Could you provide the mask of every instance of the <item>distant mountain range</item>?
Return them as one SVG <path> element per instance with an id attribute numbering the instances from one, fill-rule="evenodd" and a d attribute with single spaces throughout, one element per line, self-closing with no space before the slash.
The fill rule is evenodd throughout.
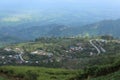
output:
<path id="1" fill-rule="evenodd" d="M 95 23 L 87 25 L 82 27 L 83 28 L 82 33 L 87 33 L 91 35 L 110 35 L 116 37 L 120 37 L 120 31 L 119 33 L 120 27 L 120 19 L 116 19 L 118 20 L 105 20 Z"/>
<path id="2" fill-rule="evenodd" d="M 120 27 L 120 19 L 116 20 L 106 20 L 83 26 L 78 27 L 63 25 L 55 24 L 51 24 L 41 25 L 31 26 L 31 22 L 30 24 L 26 23 L 28 24 L 23 24 L 12 27 L 0 27 L 0 41 L 19 41 L 28 40 L 32 40 L 39 37 L 50 36 L 57 36 L 55 37 L 62 36 L 73 36 L 80 35 L 84 36 L 86 35 L 90 36 L 95 35 L 93 36 L 100 35 L 111 35 L 116 37 L 120 37 L 120 31 L 119 33 Z"/>

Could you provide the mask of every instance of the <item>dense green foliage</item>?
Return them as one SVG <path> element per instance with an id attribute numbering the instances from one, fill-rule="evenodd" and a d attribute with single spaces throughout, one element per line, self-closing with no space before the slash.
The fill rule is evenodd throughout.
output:
<path id="1" fill-rule="evenodd" d="M 118 72 L 114 72 L 105 76 L 103 76 L 91 79 L 89 80 L 119 80 L 120 78 L 120 71 L 116 71 Z"/>
<path id="2" fill-rule="evenodd" d="M 0 80 L 8 80 L 2 77 L 0 77 Z"/>
<path id="3" fill-rule="evenodd" d="M 90 67 L 80 70 L 70 70 L 60 69 L 44 68 L 37 67 L 21 66 L 1 66 L 0 69 L 0 74 L 3 74 L 7 76 L 6 79 L 8 76 L 10 80 L 18 79 L 21 80 L 34 80 L 32 79 L 37 80 L 119 80 L 120 76 L 119 73 L 120 75 L 120 60 L 118 57 L 114 62 L 114 63 L 107 65 L 98 65 Z"/>
<path id="4" fill-rule="evenodd" d="M 114 61 L 114 63 L 107 65 L 98 65 L 90 67 L 84 69 L 83 71 L 79 72 L 79 76 L 78 74 L 75 78 L 71 78 L 71 80 L 87 80 L 85 79 L 92 80 L 109 80 L 109 78 L 111 80 L 115 80 L 113 79 L 118 80 L 120 78 L 119 74 L 116 74 L 119 73 L 120 67 L 120 59 L 116 59 L 116 61 Z M 110 78 L 110 77 L 107 76 L 110 76 L 111 74 L 111 78 L 111 79 Z M 115 71 L 116 73 L 114 73 Z M 101 76 L 103 77 L 100 77 Z M 97 77 L 99 78 L 96 78 Z"/>
<path id="5" fill-rule="evenodd" d="M 7 75 L 9 78 L 10 76 L 10 79 L 14 78 L 15 79 L 19 78 L 17 79 L 21 80 L 66 80 L 76 75 L 76 72 L 71 70 L 59 69 L 45 68 L 36 67 L 22 66 L 4 66 L 0 67 L 0 73 Z"/>

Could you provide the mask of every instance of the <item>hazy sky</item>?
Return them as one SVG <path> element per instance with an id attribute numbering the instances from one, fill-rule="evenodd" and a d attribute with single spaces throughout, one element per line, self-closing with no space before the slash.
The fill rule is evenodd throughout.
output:
<path id="1" fill-rule="evenodd" d="M 120 8 L 120 0 L 1 0 L 0 3 L 0 10 L 9 10 L 24 9 L 42 9 L 47 8 L 51 9 L 60 8 L 67 8 L 65 9 L 73 8 L 77 8 L 79 10 L 81 8 L 94 8 L 103 9 L 107 9 L 116 8 L 116 9 Z"/>
<path id="2" fill-rule="evenodd" d="M 47 18 L 45 19 L 51 19 L 51 17 L 54 17 L 55 19 L 59 19 L 59 15 L 61 15 L 65 14 L 66 17 L 66 15 L 71 17 L 71 14 L 74 15 L 73 18 L 72 18 L 73 20 L 74 16 L 78 16 L 75 19 L 76 21 L 79 16 L 81 17 L 81 16 L 86 20 L 90 17 L 94 18 L 93 17 L 105 19 L 108 18 L 112 19 L 115 18 L 120 18 L 120 0 L 1 0 L 0 3 L 0 14 L 1 14 L 3 18 L 0 19 L 0 21 L 21 21 L 23 19 L 28 18 L 26 19 L 31 19 L 31 17 L 35 16 L 36 13 L 38 14 L 36 15 L 41 15 L 43 16 L 42 19 L 45 17 Z M 10 14 L 9 15 L 7 18 L 6 15 Z M 4 18 L 3 15 L 5 15 L 6 16 Z M 34 12 L 35 14 L 33 14 Z M 0 16 L 1 18 L 1 15 Z M 48 15 L 50 16 L 47 16 Z"/>

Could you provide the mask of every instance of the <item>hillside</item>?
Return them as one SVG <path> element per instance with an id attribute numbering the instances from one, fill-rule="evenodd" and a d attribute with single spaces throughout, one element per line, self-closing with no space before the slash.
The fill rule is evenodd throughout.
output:
<path id="1" fill-rule="evenodd" d="M 21 80 L 33 80 L 34 77 L 34 80 L 85 80 L 89 78 L 88 80 L 101 80 L 106 79 L 104 80 L 109 80 L 109 78 L 117 80 L 119 78 L 119 74 L 120 62 L 119 64 L 120 58 L 119 60 L 120 54 L 120 40 L 114 38 L 110 36 L 100 36 L 98 37 L 50 37 L 52 38 L 46 37 L 38 38 L 33 41 L 29 42 L 13 44 L 0 49 L 0 65 L 2 65 L 0 68 L 0 72 L 1 76 L 7 79 L 14 80 L 18 79 Z M 14 65 L 12 66 L 6 66 L 8 65 Z M 43 67 L 45 68 L 40 68 Z M 56 69 L 51 69 L 54 68 Z M 61 68 L 63 69 L 58 69 Z"/>
<path id="2" fill-rule="evenodd" d="M 120 31 L 119 33 L 120 27 L 120 19 L 116 20 L 106 20 L 92 24 L 85 26 L 84 26 L 82 30 L 83 30 L 83 33 L 87 33 L 91 35 L 111 35 L 115 37 L 120 37 L 119 34 L 120 36 Z"/>
<path id="3" fill-rule="evenodd" d="M 96 37 L 92 38 L 86 37 L 85 38 L 81 37 L 59 37 L 59 38 L 54 37 L 50 38 L 46 37 L 47 38 L 43 37 L 42 38 L 38 38 L 34 41 L 22 43 L 15 44 L 7 46 L 3 48 L 1 48 L 0 53 L 1 59 L 0 64 L 3 65 L 9 64 L 16 65 L 31 65 L 47 67 L 63 68 L 72 69 L 76 69 L 83 68 L 97 64 L 98 65 L 104 64 L 108 64 L 114 61 L 116 57 L 116 55 L 119 55 L 120 51 L 120 41 L 116 39 L 106 39 L 102 37 Z M 109 58 L 112 58 L 112 60 L 109 60 Z"/>
<path id="4" fill-rule="evenodd" d="M 4 75 L 4 76 L 5 77 L 0 79 L 3 80 L 1 79 L 6 80 L 9 78 L 9 80 L 34 80 L 32 79 L 37 80 L 119 80 L 120 78 L 120 74 L 119 76 L 120 70 L 120 59 L 116 59 L 116 61 L 113 61 L 115 62 L 108 65 L 98 65 L 94 66 L 81 70 L 72 70 L 60 69 L 44 68 L 38 67 L 22 66 L 1 66 L 0 68 L 0 72 L 1 76 Z M 7 79 L 4 79 L 5 78 Z"/>
<path id="5" fill-rule="evenodd" d="M 72 77 L 76 75 L 76 71 L 72 70 L 60 69 L 47 68 L 37 67 L 23 66 L 4 66 L 0 67 L 0 74 L 7 76 L 4 78 L 9 78 L 9 80 L 67 80 Z"/>
<path id="6" fill-rule="evenodd" d="M 1 0 L 0 3 L 0 80 L 120 80 L 120 0 Z"/>
<path id="7" fill-rule="evenodd" d="M 120 70 L 117 71 L 112 73 L 105 76 L 100 77 L 91 79 L 92 80 L 119 80 L 120 78 Z"/>
<path id="8" fill-rule="evenodd" d="M 114 61 L 115 62 L 108 65 L 95 65 L 91 67 L 86 68 L 82 71 L 78 73 L 80 74 L 75 77 L 70 79 L 71 80 L 87 80 L 85 79 L 90 80 L 119 80 L 120 78 L 119 71 L 120 73 L 120 59 L 117 59 Z"/>
<path id="9" fill-rule="evenodd" d="M 106 35 L 111 35 L 115 37 L 120 37 L 119 35 L 120 35 L 119 31 L 120 25 L 120 21 L 119 19 L 117 20 L 106 20 L 91 24 L 89 24 L 85 26 L 74 27 L 65 25 L 53 24 L 41 25 L 37 24 L 35 25 L 31 24 L 33 25 L 26 23 L 28 24 L 22 24 L 12 27 L 1 27 L 0 32 L 1 36 L 0 39 L 1 43 L 2 41 L 7 42 L 17 42 L 29 40 L 32 40 L 39 37 L 56 36 L 56 37 L 65 36 L 78 36 L 76 35 L 83 36 L 89 36 Z"/>

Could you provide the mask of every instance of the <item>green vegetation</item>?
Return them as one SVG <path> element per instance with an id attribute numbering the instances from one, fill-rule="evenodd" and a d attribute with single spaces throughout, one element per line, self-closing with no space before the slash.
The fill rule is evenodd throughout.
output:
<path id="1" fill-rule="evenodd" d="M 1 65 L 6 64 L 19 65 L 17 64 L 26 65 L 39 66 L 44 67 L 59 68 L 76 69 L 90 67 L 93 65 L 101 65 L 110 64 L 114 62 L 116 58 L 116 57 L 120 55 L 120 44 L 118 39 L 115 39 L 111 36 L 100 36 L 96 37 L 43 37 L 35 39 L 35 41 L 34 41 L 23 43 L 16 44 L 8 46 L 0 50 L 0 57 L 5 59 L 1 59 L 0 63 Z M 90 43 L 89 40 L 93 40 L 92 42 L 99 48 L 101 52 L 98 56 L 97 51 Z M 21 61 L 19 57 L 22 52 L 22 58 L 28 62 L 21 63 Z M 105 51 L 101 50 L 101 47 L 105 49 Z M 7 49 L 11 51 L 7 51 L 4 49 Z M 35 52 L 37 54 L 32 54 Z M 7 61 L 6 63 L 6 60 L 9 60 L 9 62 Z M 12 58 L 11 56 L 12 54 Z"/>
<path id="2" fill-rule="evenodd" d="M 73 80 L 75 79 L 76 80 L 87 80 L 85 79 L 92 80 L 110 80 L 108 79 L 112 80 L 116 79 L 114 80 L 119 80 L 120 76 L 118 73 L 119 73 L 120 69 L 120 59 L 116 59 L 116 61 L 114 61 L 114 63 L 107 65 L 98 65 L 90 67 L 83 69 L 84 70 L 78 73 L 80 74 L 75 77 L 70 79 Z M 109 77 L 110 76 L 112 77 Z"/>
<path id="3" fill-rule="evenodd" d="M 59 38 L 55 37 L 50 37 L 52 38 L 47 37 L 43 37 L 41 38 L 37 38 L 35 41 L 22 43 L 13 45 L 13 46 L 11 47 L 16 48 L 14 47 L 23 48 L 25 51 L 30 52 L 38 49 L 41 50 L 39 49 L 53 52 L 60 51 L 61 52 L 65 50 L 66 49 L 67 49 L 71 46 L 75 46 L 76 44 L 81 42 L 84 43 L 88 43 L 88 39 L 83 38 L 79 37 L 72 38 L 62 37 L 57 37 Z"/>
<path id="4" fill-rule="evenodd" d="M 119 80 L 120 78 L 120 71 L 116 71 L 118 72 L 114 72 L 105 76 L 103 76 L 96 78 L 95 78 L 89 80 Z"/>
<path id="5" fill-rule="evenodd" d="M 35 67 L 23 66 L 3 66 L 1 67 L 0 68 L 0 73 L 1 73 L 8 76 L 10 79 L 11 80 L 14 78 L 15 79 L 19 78 L 17 79 L 21 80 L 67 80 L 72 77 L 76 75 L 76 71 L 62 69 L 58 69 L 46 68 Z"/>
<path id="6" fill-rule="evenodd" d="M 10 77 L 8 78 L 11 80 L 17 80 L 15 79 L 24 80 L 34 80 L 32 79 L 37 80 L 119 80 L 120 78 L 120 59 L 116 57 L 117 58 L 112 64 L 102 65 L 97 65 L 90 67 L 85 68 L 80 70 L 71 70 L 61 69 L 55 68 L 57 69 L 49 68 L 36 67 L 34 66 L 35 67 L 25 66 L 1 66 L 0 69 L 0 74 L 2 74 L 6 75 L 6 78 Z M 118 57 L 120 57 L 119 55 Z"/>
<path id="7" fill-rule="evenodd" d="M 110 36 L 104 36 L 100 37 L 95 37 L 91 38 L 87 37 L 72 37 L 68 38 L 64 37 L 60 37 L 54 38 L 56 37 L 48 38 L 41 37 L 43 38 L 38 38 L 34 41 L 23 43 L 16 44 L 5 47 L 0 49 L 0 64 L 2 65 L 0 68 L 0 74 L 5 75 L 5 78 L 9 78 L 11 80 L 110 80 L 108 79 L 115 80 L 119 80 L 120 66 L 120 58 L 119 60 L 120 54 L 120 41 Z M 97 50 L 92 46 L 90 42 L 91 40 L 94 45 L 100 50 L 100 54 L 97 54 Z M 38 51 L 37 54 L 32 54 L 32 52 L 35 52 Z M 50 53 L 53 54 L 50 56 L 45 54 Z M 5 66 L 7 65 L 18 65 L 16 66 Z M 19 57 L 21 56 L 25 61 L 24 61 Z M 52 69 L 55 68 L 57 69 Z"/>
<path id="8" fill-rule="evenodd" d="M 0 80 L 8 80 L 2 77 L 0 77 Z"/>

